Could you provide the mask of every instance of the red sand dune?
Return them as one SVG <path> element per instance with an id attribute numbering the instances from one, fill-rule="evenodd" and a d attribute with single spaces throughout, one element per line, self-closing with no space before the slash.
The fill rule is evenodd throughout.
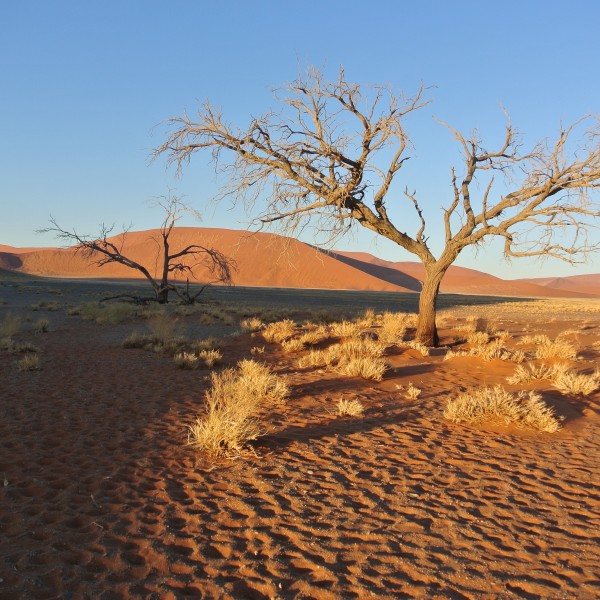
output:
<path id="1" fill-rule="evenodd" d="M 363 252 L 325 252 L 296 240 L 269 233 L 253 233 L 235 230 L 185 227 L 175 229 L 171 236 L 171 249 L 178 249 L 193 243 L 214 247 L 234 259 L 238 267 L 233 279 L 234 284 L 261 287 L 309 288 L 396 291 L 419 291 L 424 272 L 422 264 L 414 262 L 389 262 Z M 475 270 L 452 266 L 445 277 L 441 289 L 445 293 L 515 296 L 545 297 L 598 295 L 600 275 L 561 279 L 562 285 L 542 280 L 506 281 Z M 0 244 L 0 267 L 30 274 L 59 277 L 106 278 L 136 278 L 137 273 L 120 264 L 110 264 L 99 268 L 87 257 L 73 249 L 43 248 L 15 248 Z M 160 247 L 158 230 L 127 233 L 124 240 L 124 252 L 134 260 L 157 270 Z M 195 278 L 202 283 L 211 277 L 202 266 L 194 268 Z M 121 243 L 121 236 L 115 236 L 114 240 Z"/>
<path id="2" fill-rule="evenodd" d="M 538 280 L 504 280 L 480 271 L 452 265 L 448 270 L 441 284 L 441 292 L 447 293 L 504 296 L 559 297 L 563 296 L 572 297 L 598 295 L 598 291 L 594 291 L 591 285 L 584 285 L 574 284 L 569 287 L 560 288 L 541 284 L 536 284 Z M 402 285 L 414 291 L 418 291 L 423 280 L 425 271 L 423 265 L 417 262 L 392 262 L 386 261 L 364 252 L 339 252 L 332 254 L 357 268 L 388 281 Z M 600 282 L 600 275 L 582 276 L 580 277 L 594 279 Z"/>
<path id="3" fill-rule="evenodd" d="M 521 281 L 538 285 L 553 289 L 559 290 L 563 292 L 568 291 L 574 291 L 581 292 L 600 297 L 600 274 L 590 274 L 586 275 L 578 275 L 565 277 L 545 278 L 534 278 L 519 280 Z"/>

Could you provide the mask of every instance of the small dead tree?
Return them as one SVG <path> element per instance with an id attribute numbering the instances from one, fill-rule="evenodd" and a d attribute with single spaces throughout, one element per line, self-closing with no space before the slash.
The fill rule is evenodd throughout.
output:
<path id="1" fill-rule="evenodd" d="M 417 257 L 426 268 L 420 296 L 417 340 L 430 346 L 439 343 L 435 320 L 437 298 L 443 275 L 465 247 L 475 245 L 494 235 L 504 239 L 504 257 L 540 256 L 557 258 L 571 263 L 598 247 L 589 234 L 598 224 L 599 206 L 589 193 L 600 186 L 600 126 L 589 118 L 561 130 L 555 143 L 541 142 L 526 153 L 521 153 L 519 138 L 509 121 L 503 141 L 495 151 L 486 149 L 476 131 L 468 137 L 446 125 L 462 148 L 463 162 L 461 169 L 451 168 L 451 192 L 443 212 L 443 248 L 436 258 L 427 241 L 425 212 L 415 193 L 406 188 L 400 194 L 391 186 L 408 158 L 411 141 L 404 125 L 406 118 L 427 104 L 422 87 L 412 98 L 395 94 L 389 86 L 364 86 L 347 81 L 342 68 L 336 81 L 327 81 L 318 70 L 310 69 L 307 74 L 287 86 L 279 97 L 284 107 L 281 113 L 270 112 L 252 120 L 247 129 L 237 129 L 226 122 L 218 110 L 206 102 L 193 120 L 187 114 L 167 121 L 170 128 L 166 141 L 154 151 L 155 158 L 163 154 L 180 170 L 197 150 L 211 150 L 215 166 L 230 171 L 231 185 L 223 192 L 253 203 L 259 199 L 267 204 L 258 217 L 259 223 L 283 223 L 285 233 L 292 234 L 308 220 L 332 240 L 357 223 L 394 242 Z M 407 233 L 401 223 L 407 210 L 415 211 L 419 223 L 413 233 Z M 580 136 L 579 131 L 591 122 L 591 128 Z"/>
<path id="2" fill-rule="evenodd" d="M 112 263 L 118 263 L 141 273 L 153 287 L 156 302 L 163 304 L 168 302 L 169 292 L 174 291 L 184 303 L 193 304 L 208 284 L 203 284 L 198 292 L 191 293 L 189 287 L 189 277 L 193 275 L 194 268 L 200 265 L 205 266 L 211 277 L 210 283 L 230 284 L 235 266 L 234 261 L 215 248 L 194 244 L 175 250 L 171 248 L 171 235 L 176 224 L 185 213 L 198 214 L 174 196 L 169 196 L 158 200 L 156 204 L 164 210 L 165 215 L 157 234 L 149 239 L 157 245 L 155 268 L 135 261 L 124 253 L 129 229 L 117 235 L 112 235 L 113 228 L 102 225 L 98 236 L 85 236 L 73 231 L 66 230 L 59 226 L 54 218 L 50 217 L 50 227 L 38 230 L 43 233 L 52 232 L 89 258 L 99 267 Z M 187 276 L 187 281 L 185 286 L 173 281 L 173 275 Z"/>

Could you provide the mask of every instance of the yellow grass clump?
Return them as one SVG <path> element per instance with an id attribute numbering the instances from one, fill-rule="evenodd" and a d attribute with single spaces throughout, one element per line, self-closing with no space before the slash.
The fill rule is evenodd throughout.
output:
<path id="1" fill-rule="evenodd" d="M 596 369 L 593 373 L 588 375 L 568 370 L 557 375 L 552 381 L 553 385 L 560 391 L 566 394 L 579 395 L 587 396 L 600 389 L 600 370 Z"/>
<path id="2" fill-rule="evenodd" d="M 534 392 L 520 392 L 516 394 L 508 392 L 499 386 L 475 389 L 459 395 L 448 401 L 444 414 L 445 419 L 455 422 L 478 423 L 488 421 L 499 420 L 517 425 L 551 433 L 560 430 L 560 421 L 555 415 L 553 409 L 544 403 L 540 395 Z"/>
<path id="3" fill-rule="evenodd" d="M 535 358 L 543 360 L 546 359 L 556 359 L 575 360 L 577 357 L 577 349 L 574 343 L 559 336 L 553 341 L 546 335 L 537 335 L 533 336 L 525 336 L 518 342 L 522 345 L 535 345 L 534 354 Z"/>
<path id="4" fill-rule="evenodd" d="M 241 321 L 240 326 L 243 332 L 256 332 L 266 327 L 262 320 L 257 317 L 250 317 L 252 318 L 245 319 Z"/>
<path id="5" fill-rule="evenodd" d="M 32 371 L 40 369 L 39 362 L 39 357 L 35 354 L 25 354 L 17 363 L 17 367 L 19 371 Z"/>
<path id="6" fill-rule="evenodd" d="M 294 321 L 289 319 L 284 319 L 284 320 L 273 322 L 266 326 L 262 331 L 262 335 L 265 340 L 270 343 L 281 343 L 291 338 L 294 334 L 296 329 L 296 325 Z"/>
<path id="7" fill-rule="evenodd" d="M 265 433 L 265 429 L 259 417 L 261 410 L 270 404 L 283 402 L 289 393 L 287 385 L 266 366 L 251 360 L 243 360 L 238 363 L 237 368 L 211 374 L 211 387 L 206 393 L 206 414 L 198 418 L 188 428 L 188 444 L 215 456 L 240 451 L 248 441 L 256 439 Z"/>
<path id="8" fill-rule="evenodd" d="M 379 331 L 379 339 L 384 342 L 394 344 L 402 341 L 410 322 L 411 315 L 404 313 L 400 313 L 384 312 L 381 318 L 381 325 Z"/>
<path id="9" fill-rule="evenodd" d="M 364 411 L 364 407 L 360 401 L 353 399 L 346 399 L 342 397 L 339 400 L 337 404 L 337 414 L 340 416 L 360 416 Z"/>

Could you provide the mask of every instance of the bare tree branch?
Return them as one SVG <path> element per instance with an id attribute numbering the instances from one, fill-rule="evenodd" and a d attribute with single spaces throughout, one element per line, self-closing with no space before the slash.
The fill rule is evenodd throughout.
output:
<path id="1" fill-rule="evenodd" d="M 50 216 L 50 226 L 39 231 L 44 233 L 51 232 L 71 246 L 74 244 L 76 252 L 81 252 L 99 267 L 112 263 L 118 263 L 140 272 L 150 283 L 154 291 L 157 301 L 163 303 L 168 301 L 169 291 L 175 291 L 181 298 L 186 299 L 185 290 L 170 279 L 172 273 L 186 274 L 193 277 L 195 267 L 201 264 L 206 268 L 211 277 L 211 283 L 230 283 L 232 278 L 232 270 L 236 268 L 234 261 L 216 249 L 196 244 L 191 244 L 175 252 L 170 252 L 170 239 L 173 229 L 184 213 L 198 214 L 181 202 L 181 198 L 169 195 L 156 201 L 156 205 L 164 210 L 165 215 L 159 230 L 160 239 L 152 238 L 157 244 L 155 272 L 159 272 L 159 276 L 153 275 L 147 267 L 124 254 L 125 245 L 128 229 L 115 236 L 111 236 L 114 226 L 109 227 L 102 225 L 97 236 L 81 235 L 74 230 L 70 231 L 60 227 L 54 217 Z M 194 301 L 199 294 L 191 297 L 188 290 L 187 301 Z M 189 290 L 189 280 L 185 289 Z"/>
<path id="2" fill-rule="evenodd" d="M 405 186 L 405 193 L 421 223 L 414 236 L 401 229 L 390 217 L 392 202 L 396 212 L 406 210 L 400 198 L 394 198 L 393 184 L 409 157 L 407 151 L 412 145 L 405 126 L 408 117 L 428 104 L 422 87 L 411 97 L 404 97 L 385 85 L 360 85 L 347 80 L 342 67 L 336 79 L 328 81 L 319 70 L 311 69 L 276 94 L 282 106 L 281 113 L 269 112 L 251 122 L 247 129 L 238 129 L 225 122 L 220 112 L 207 102 L 192 120 L 187 114 L 166 121 L 170 130 L 164 143 L 154 150 L 154 158 L 163 155 L 180 171 L 198 149 L 211 151 L 216 170 L 225 170 L 231 178 L 222 195 L 244 200 L 250 208 L 261 202 L 257 223 L 279 223 L 285 232 L 292 235 L 309 222 L 333 242 L 356 223 L 379 234 L 419 257 L 427 269 L 420 301 L 420 315 L 417 337 L 426 343 L 436 343 L 435 304 L 441 281 L 446 271 L 465 247 L 478 244 L 488 237 L 503 237 L 505 257 L 530 256 L 554 257 L 571 263 L 599 248 L 590 235 L 597 228 L 600 210 L 595 193 L 600 185 L 600 125 L 589 117 L 561 130 L 555 143 L 542 142 L 523 153 L 520 139 L 509 118 L 502 141 L 494 149 L 485 148 L 477 130 L 468 137 L 441 120 L 462 149 L 462 166 L 451 169 L 452 193 L 443 212 L 444 246 L 437 258 L 427 246 L 425 211 Z M 583 136 L 578 132 L 589 125 Z"/>

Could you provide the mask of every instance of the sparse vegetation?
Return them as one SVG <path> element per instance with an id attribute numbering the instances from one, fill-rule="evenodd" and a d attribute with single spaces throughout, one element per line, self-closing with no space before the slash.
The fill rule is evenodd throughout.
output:
<path id="1" fill-rule="evenodd" d="M 261 410 L 270 405 L 282 402 L 290 392 L 284 382 L 271 372 L 269 368 L 254 361 L 247 360 L 239 362 L 236 369 L 226 369 L 219 373 L 211 373 L 211 387 L 206 393 L 206 414 L 197 418 L 195 422 L 189 426 L 188 437 L 189 444 L 214 456 L 240 451 L 248 441 L 254 440 L 265 433 L 265 428 L 259 417 Z"/>
<path id="2" fill-rule="evenodd" d="M 259 331 L 265 327 L 265 325 L 262 320 L 257 317 L 250 317 L 252 318 L 245 319 L 241 321 L 240 326 L 243 332 L 255 332 Z"/>
<path id="3" fill-rule="evenodd" d="M 361 402 L 355 399 L 346 399 L 342 397 L 338 400 L 337 407 L 337 414 L 340 416 L 358 416 L 362 415 L 364 411 L 364 407 Z"/>
<path id="4" fill-rule="evenodd" d="M 49 329 L 50 323 L 48 319 L 42 318 L 36 321 L 33 327 L 33 329 L 35 333 L 45 333 L 49 331 Z"/>
<path id="5" fill-rule="evenodd" d="M 535 346 L 533 352 L 535 358 L 543 360 L 546 359 L 556 359 L 575 360 L 577 357 L 577 349 L 574 343 L 559 336 L 553 341 L 546 335 L 536 335 L 532 336 L 525 336 L 518 342 L 522 345 L 531 345 Z"/>
<path id="6" fill-rule="evenodd" d="M 600 389 L 600 370 L 596 369 L 593 373 L 588 375 L 568 370 L 562 372 L 556 375 L 552 380 L 553 385 L 560 391 L 565 394 L 586 396 L 591 394 Z"/>
<path id="7" fill-rule="evenodd" d="M 478 423 L 489 421 L 498 420 L 524 427 L 529 427 L 540 431 L 552 433 L 560 430 L 560 420 L 555 416 L 554 411 L 543 402 L 540 395 L 534 392 L 520 392 L 516 394 L 508 392 L 499 386 L 478 388 L 459 395 L 448 402 L 444 414 L 445 419 L 455 422 Z"/>
<path id="8" fill-rule="evenodd" d="M 17 367 L 19 371 L 34 371 L 40 369 L 39 358 L 37 354 L 25 354 L 17 363 Z"/>
<path id="9" fill-rule="evenodd" d="M 21 317 L 7 313 L 0 321 L 0 338 L 11 338 L 18 333 L 21 327 Z"/>
<path id="10" fill-rule="evenodd" d="M 289 319 L 285 319 L 268 324 L 262 331 L 262 335 L 265 340 L 270 343 L 281 343 L 291 338 L 295 334 L 296 328 L 295 322 Z"/>

